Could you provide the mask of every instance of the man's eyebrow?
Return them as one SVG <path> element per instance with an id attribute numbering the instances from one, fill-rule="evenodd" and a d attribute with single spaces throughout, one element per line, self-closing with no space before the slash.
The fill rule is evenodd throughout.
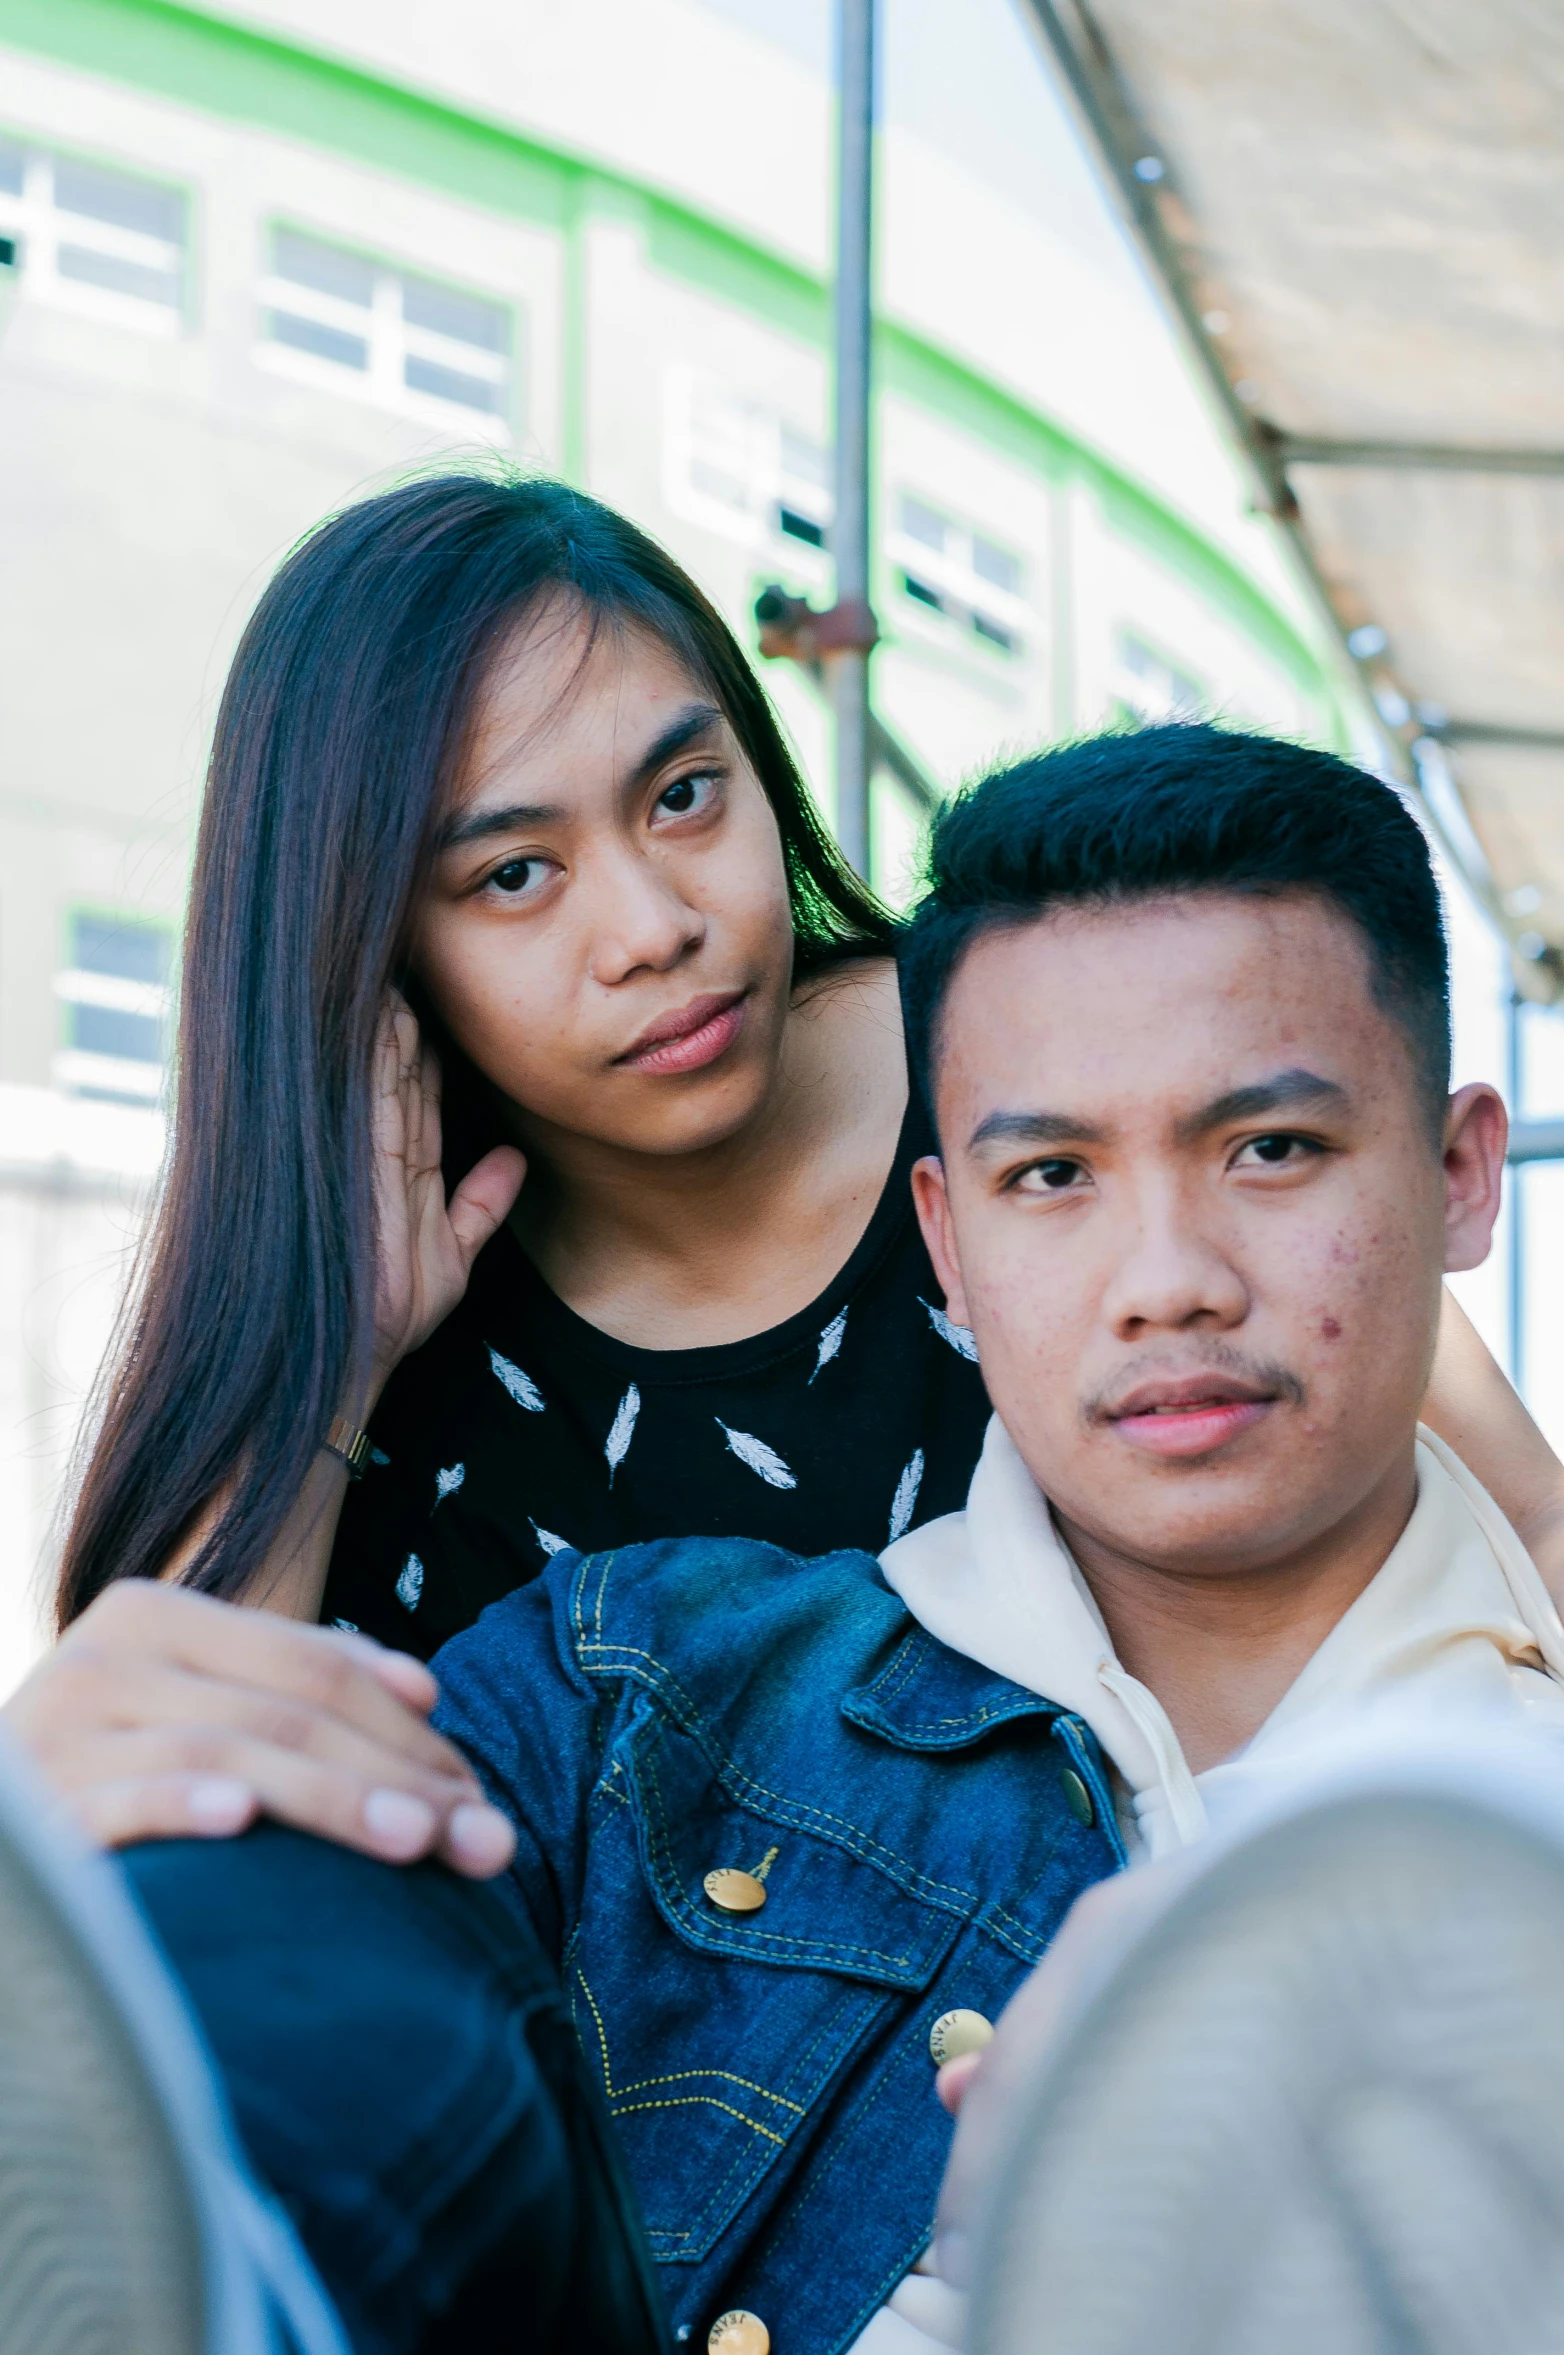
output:
<path id="1" fill-rule="evenodd" d="M 440 829 L 436 842 L 436 854 L 506 833 L 561 823 L 568 814 L 561 805 L 517 803 L 490 810 L 478 809 L 464 816 L 458 813 Z M 685 747 L 721 723 L 724 713 L 712 703 L 702 702 L 688 705 L 654 738 L 637 763 L 630 783 L 639 784 Z"/>
<path id="2" fill-rule="evenodd" d="M 972 1132 L 968 1145 L 969 1152 L 994 1142 L 1042 1146 L 1104 1142 L 1104 1131 L 1090 1123 L 1066 1114 L 1043 1111 L 1001 1111 L 988 1114 Z"/>
<path id="3" fill-rule="evenodd" d="M 1277 1113 L 1308 1108 L 1341 1107 L 1347 1103 L 1347 1091 L 1337 1083 L 1302 1067 L 1291 1067 L 1263 1081 L 1230 1090 L 1178 1124 L 1178 1134 L 1183 1141 L 1193 1141 L 1215 1129 Z"/>

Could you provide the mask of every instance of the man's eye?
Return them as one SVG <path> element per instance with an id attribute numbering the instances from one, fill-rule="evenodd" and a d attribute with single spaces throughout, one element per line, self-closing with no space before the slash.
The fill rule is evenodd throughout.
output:
<path id="1" fill-rule="evenodd" d="M 1070 1189 L 1085 1177 L 1086 1173 L 1079 1161 L 1066 1157 L 1050 1157 L 1029 1165 L 1019 1173 L 1014 1183 L 1017 1190 L 1027 1193 L 1060 1192 Z"/>
<path id="2" fill-rule="evenodd" d="M 1294 1164 L 1317 1155 L 1322 1148 L 1313 1140 L 1287 1133 L 1277 1133 L 1247 1140 L 1235 1157 L 1235 1166 L 1260 1166 L 1273 1167 Z"/>
<path id="3" fill-rule="evenodd" d="M 705 806 L 715 791 L 716 781 L 711 774 L 695 773 L 676 780 L 659 795 L 656 807 L 672 815 L 683 815 Z"/>

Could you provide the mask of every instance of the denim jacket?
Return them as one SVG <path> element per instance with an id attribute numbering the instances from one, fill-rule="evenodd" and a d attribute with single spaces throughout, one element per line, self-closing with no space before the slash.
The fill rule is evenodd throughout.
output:
<path id="1" fill-rule="evenodd" d="M 951 2129 L 934 2096 L 930 2027 L 957 2006 L 995 2017 L 1045 1947 L 1076 1894 L 1124 1860 L 1099 1751 L 1081 1720 L 936 1642 L 910 1615 L 868 1556 L 848 1553 L 804 1560 L 751 1540 L 690 1539 L 555 1559 L 542 1579 L 499 1602 L 437 1655 L 441 1727 L 464 1747 L 519 1833 L 508 1893 L 558 1962 L 585 2052 L 617 2123 L 678 2338 L 701 2352 L 719 2314 L 742 2306 L 767 2323 L 774 2355 L 839 2355 L 926 2246 Z M 704 1892 L 707 1871 L 729 1865 L 763 1877 L 765 1905 L 749 1914 L 723 1913 Z"/>

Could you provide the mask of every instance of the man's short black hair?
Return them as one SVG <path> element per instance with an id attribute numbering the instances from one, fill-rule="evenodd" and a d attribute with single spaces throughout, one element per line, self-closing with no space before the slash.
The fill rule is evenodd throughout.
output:
<path id="1" fill-rule="evenodd" d="M 911 1065 L 932 1112 L 940 1014 L 958 965 L 976 937 L 1064 906 L 1106 907 L 1166 893 L 1317 894 L 1355 924 L 1368 950 L 1374 997 L 1403 1028 L 1435 1134 L 1442 1135 L 1450 1072 L 1448 955 L 1438 891 L 1424 834 L 1395 791 L 1331 755 L 1280 740 L 1194 724 L 1170 724 L 1083 740 L 997 771 L 970 788 L 941 813 L 932 832 L 928 892 L 913 914 L 899 957 Z"/>

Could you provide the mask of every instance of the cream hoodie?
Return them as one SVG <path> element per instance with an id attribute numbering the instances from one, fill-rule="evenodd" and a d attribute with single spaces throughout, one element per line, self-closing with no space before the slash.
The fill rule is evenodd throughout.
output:
<path id="1" fill-rule="evenodd" d="M 1197 1775 L 1191 1772 L 1169 1719 L 1154 1695 L 1119 1665 L 1100 1613 L 1015 1445 L 996 1416 L 989 1427 L 965 1510 L 928 1523 L 892 1544 L 880 1558 L 885 1577 L 918 1621 L 945 1645 L 1081 1716 L 1092 1729 L 1117 1776 L 1127 1846 L 1156 1860 L 1200 1838 L 1265 1770 L 1271 1752 L 1280 1775 L 1296 1771 L 1299 1732 L 1356 1701 L 1412 1684 L 1456 1705 L 1513 1709 L 1564 1732 L 1564 1628 L 1522 1543 L 1486 1492 L 1437 1436 L 1420 1429 L 1416 1451 L 1417 1498 L 1406 1528 L 1389 1556 L 1240 1754 Z M 906 2277 L 858 2339 L 850 2355 L 948 2355 L 962 2344 L 962 2298 L 921 2269 Z"/>

